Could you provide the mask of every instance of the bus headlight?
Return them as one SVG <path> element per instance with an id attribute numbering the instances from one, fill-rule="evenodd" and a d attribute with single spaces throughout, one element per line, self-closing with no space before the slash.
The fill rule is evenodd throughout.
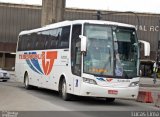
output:
<path id="1" fill-rule="evenodd" d="M 91 84 L 93 84 L 97 85 L 96 81 L 92 79 L 84 78 L 83 77 L 83 82 Z"/>
<path id="2" fill-rule="evenodd" d="M 139 81 L 135 82 L 133 82 L 128 86 L 131 87 L 139 86 Z"/>

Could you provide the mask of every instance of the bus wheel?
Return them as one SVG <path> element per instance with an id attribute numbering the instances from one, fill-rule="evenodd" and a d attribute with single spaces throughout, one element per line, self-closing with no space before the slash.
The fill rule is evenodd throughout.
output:
<path id="1" fill-rule="evenodd" d="M 115 98 L 106 98 L 106 103 L 111 103 L 115 101 Z"/>
<path id="2" fill-rule="evenodd" d="M 27 73 L 26 72 L 24 79 L 25 77 L 24 82 L 24 84 L 26 89 L 31 89 L 31 86 L 29 84 L 29 78 Z"/>
<path id="3" fill-rule="evenodd" d="M 61 93 L 62 99 L 66 101 L 71 99 L 71 95 L 67 93 L 67 87 L 65 79 L 64 78 L 61 84 Z"/>
<path id="4" fill-rule="evenodd" d="M 7 82 L 7 80 L 3 80 L 2 82 Z"/>

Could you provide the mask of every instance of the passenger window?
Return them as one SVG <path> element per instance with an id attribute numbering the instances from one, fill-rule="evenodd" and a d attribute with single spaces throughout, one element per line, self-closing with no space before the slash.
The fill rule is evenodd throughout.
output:
<path id="1" fill-rule="evenodd" d="M 19 36 L 18 49 L 18 51 L 23 51 L 22 46 L 23 39 L 22 36 Z"/>
<path id="2" fill-rule="evenodd" d="M 70 30 L 70 26 L 65 26 L 67 27 L 60 28 L 59 31 L 58 35 L 59 37 L 59 42 L 58 47 L 61 48 L 69 48 L 69 44 Z"/>
<path id="3" fill-rule="evenodd" d="M 51 30 L 50 31 L 50 38 L 49 36 L 50 44 L 50 49 L 56 49 L 58 44 L 58 35 L 57 30 L 59 29 L 53 29 Z"/>
<path id="4" fill-rule="evenodd" d="M 47 32 L 43 35 L 45 35 L 45 43 L 44 41 L 45 45 L 45 49 L 56 49 L 57 47 L 58 40 L 57 39 L 57 29 L 53 29 L 46 31 Z"/>
<path id="5" fill-rule="evenodd" d="M 30 45 L 29 40 L 29 36 L 27 34 L 24 38 L 23 47 L 24 45 L 24 50 L 29 50 Z"/>

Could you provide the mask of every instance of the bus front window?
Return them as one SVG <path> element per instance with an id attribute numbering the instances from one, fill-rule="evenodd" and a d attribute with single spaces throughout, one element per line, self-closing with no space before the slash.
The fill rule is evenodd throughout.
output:
<path id="1" fill-rule="evenodd" d="M 120 77 L 129 78 L 135 77 L 139 74 L 137 73 L 138 59 L 138 44 L 136 36 L 135 30 L 130 28 L 124 28 L 120 27 L 122 28 L 117 28 L 116 31 L 113 32 L 114 42 L 114 48 L 116 60 L 115 73 L 115 75 Z"/>
<path id="2" fill-rule="evenodd" d="M 87 38 L 88 38 L 87 43 L 87 51 L 84 57 L 84 72 L 87 73 L 96 75 L 109 76 L 113 76 L 113 56 L 113 45 L 112 34 L 112 30 L 110 26 L 99 25 L 87 24 L 85 26 L 84 33 Z"/>
<path id="3" fill-rule="evenodd" d="M 138 76 L 139 67 L 139 52 L 138 41 L 136 36 L 136 32 L 134 28 L 122 27 L 118 27 L 117 25 L 116 29 L 113 29 L 113 26 L 101 25 L 89 24 L 85 24 L 84 27 L 84 34 L 87 38 L 87 50 L 84 56 L 83 57 L 83 72 L 85 73 L 92 74 L 98 76 L 105 76 L 119 78 L 124 78 L 124 79 L 136 77 Z"/>

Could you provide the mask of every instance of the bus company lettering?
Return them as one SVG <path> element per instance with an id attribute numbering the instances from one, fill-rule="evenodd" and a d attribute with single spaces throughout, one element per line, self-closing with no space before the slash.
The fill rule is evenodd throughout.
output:
<path id="1" fill-rule="evenodd" d="M 35 52 L 30 52 L 22 54 L 19 55 L 19 59 L 23 59 L 26 60 L 27 63 L 30 68 L 34 71 L 40 74 L 45 75 L 49 75 L 53 67 L 54 61 L 56 58 L 57 60 L 57 51 L 50 51 L 46 52 L 42 52 L 42 54 L 38 54 Z M 41 60 L 42 64 L 42 68 L 40 65 L 38 60 Z"/>
<path id="2" fill-rule="evenodd" d="M 34 59 L 41 59 L 45 57 L 44 54 L 35 54 L 29 53 L 27 54 L 26 52 L 25 54 L 21 54 L 19 55 L 19 59 L 27 59 L 25 60 Z"/>

